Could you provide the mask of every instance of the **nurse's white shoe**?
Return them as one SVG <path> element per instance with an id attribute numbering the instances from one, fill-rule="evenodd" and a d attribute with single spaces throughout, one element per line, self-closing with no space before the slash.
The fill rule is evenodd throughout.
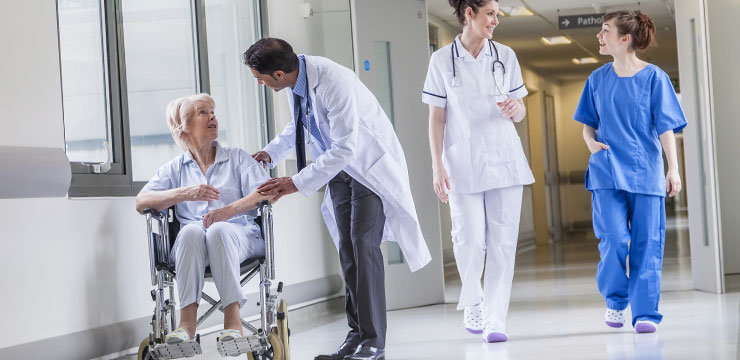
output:
<path id="1" fill-rule="evenodd" d="M 479 304 L 474 306 L 464 308 L 464 324 L 465 328 L 469 333 L 476 334 L 482 334 L 484 326 L 482 319 L 482 315 L 481 310 Z"/>
<path id="2" fill-rule="evenodd" d="M 605 323 L 610 327 L 615 328 L 619 328 L 623 327 L 626 320 L 625 314 L 625 310 L 619 310 L 607 309 L 605 315 Z"/>
<path id="3" fill-rule="evenodd" d="M 483 340 L 488 343 L 501 342 L 506 342 L 508 339 L 507 335 L 503 333 L 495 331 L 491 326 L 487 325 L 486 324 L 483 334 Z"/>

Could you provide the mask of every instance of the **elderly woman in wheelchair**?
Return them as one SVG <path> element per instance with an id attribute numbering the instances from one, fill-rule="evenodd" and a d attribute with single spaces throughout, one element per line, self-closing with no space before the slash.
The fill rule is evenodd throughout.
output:
<path id="1" fill-rule="evenodd" d="M 167 107 L 167 120 L 173 139 L 185 151 L 161 167 L 136 197 L 136 208 L 141 214 L 146 209 L 162 210 L 173 206 L 181 227 L 169 256 L 170 261 L 174 264 L 180 302 L 180 319 L 178 328 L 165 336 L 167 345 L 195 340 L 197 310 L 203 288 L 206 267 L 210 266 L 214 282 L 223 304 L 224 328 L 218 336 L 219 342 L 241 338 L 243 329 L 239 309 L 247 302 L 240 285 L 240 264 L 247 259 L 265 255 L 265 245 L 258 226 L 255 222 L 257 203 L 267 198 L 254 191 L 269 178 L 268 172 L 244 150 L 221 146 L 216 140 L 218 136 L 218 120 L 214 114 L 215 102 L 207 93 L 174 99 Z"/>

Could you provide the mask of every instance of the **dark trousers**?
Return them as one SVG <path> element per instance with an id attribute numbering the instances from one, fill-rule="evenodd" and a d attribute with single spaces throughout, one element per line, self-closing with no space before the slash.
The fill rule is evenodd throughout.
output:
<path id="1" fill-rule="evenodd" d="M 384 279 L 384 262 L 380 248 L 385 220 L 382 202 L 379 196 L 342 171 L 328 183 L 334 208 L 339 234 L 339 255 L 346 286 L 345 305 L 348 324 L 351 329 L 346 338 L 348 342 L 380 348 L 385 348 L 385 340 L 387 324 Z"/>

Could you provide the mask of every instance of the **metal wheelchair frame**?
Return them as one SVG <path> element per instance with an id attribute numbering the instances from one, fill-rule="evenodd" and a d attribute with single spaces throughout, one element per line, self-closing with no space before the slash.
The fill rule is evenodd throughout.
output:
<path id="1" fill-rule="evenodd" d="M 278 304 L 277 297 L 282 292 L 283 282 L 278 283 L 276 295 L 271 293 L 271 287 L 275 277 L 273 224 L 272 208 L 269 201 L 262 201 L 258 205 L 261 220 L 258 221 L 265 243 L 265 257 L 248 258 L 240 264 L 240 283 L 242 287 L 259 273 L 260 277 L 260 296 L 258 306 L 260 306 L 260 329 L 241 319 L 242 326 L 252 334 L 227 343 L 218 342 L 218 348 L 222 356 L 235 356 L 241 353 L 248 353 L 248 359 L 289 360 L 289 350 L 287 322 L 287 306 L 282 299 Z M 174 288 L 175 272 L 174 266 L 169 263 L 169 255 L 180 226 L 174 214 L 174 206 L 161 211 L 145 209 L 147 227 L 151 280 L 152 285 L 151 296 L 155 304 L 154 312 L 151 323 L 152 329 L 148 337 L 143 340 L 139 348 L 139 360 L 150 359 L 171 359 L 200 354 L 200 336 L 185 346 L 187 351 L 165 343 L 166 335 L 176 328 L 176 308 Z M 212 306 L 196 320 L 196 328 L 218 309 L 224 312 L 220 308 L 221 302 L 202 292 L 202 299 Z M 206 282 L 212 278 L 208 267 L 205 274 Z M 187 347 L 192 345 L 195 349 Z"/>

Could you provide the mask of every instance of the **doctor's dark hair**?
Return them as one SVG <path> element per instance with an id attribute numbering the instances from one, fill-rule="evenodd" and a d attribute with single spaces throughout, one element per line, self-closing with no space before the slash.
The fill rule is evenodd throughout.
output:
<path id="1" fill-rule="evenodd" d="M 299 61 L 290 44 L 282 39 L 276 38 L 263 38 L 254 43 L 243 55 L 243 62 L 252 69 L 260 73 L 272 76 L 274 72 L 280 70 L 286 73 L 290 73 L 298 69 L 299 65 Z"/>
<path id="2" fill-rule="evenodd" d="M 470 7 L 476 15 L 478 12 L 479 8 L 487 4 L 492 1 L 498 2 L 498 0 L 448 0 L 449 4 L 454 8 L 454 14 L 458 20 L 461 25 L 465 25 L 465 11 L 467 7 Z"/>
<path id="3" fill-rule="evenodd" d="M 615 22 L 619 35 L 623 36 L 629 34 L 632 40 L 632 50 L 644 50 L 654 43 L 656 29 L 653 20 L 646 14 L 638 11 L 623 10 L 607 13 L 603 18 L 603 23 L 616 18 Z"/>

